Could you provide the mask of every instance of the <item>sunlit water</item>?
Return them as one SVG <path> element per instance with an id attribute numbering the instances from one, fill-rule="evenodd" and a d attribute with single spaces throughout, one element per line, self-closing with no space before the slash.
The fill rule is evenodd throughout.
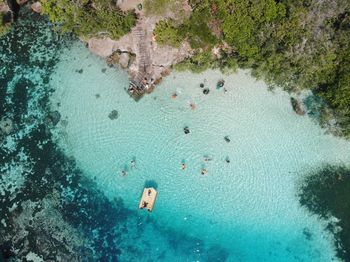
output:
<path id="1" fill-rule="evenodd" d="M 65 52 L 50 81 L 56 91 L 52 98 L 52 108 L 60 111 L 63 120 L 56 130 L 56 139 L 67 154 L 75 158 L 86 176 L 93 178 L 109 198 L 121 197 L 127 208 L 139 212 L 139 216 L 150 216 L 149 225 L 141 225 L 147 229 L 129 242 L 144 249 L 144 256 L 139 257 L 140 261 L 156 257 L 164 261 L 308 261 L 331 261 L 335 255 L 332 237 L 324 229 L 326 223 L 306 211 L 298 202 L 298 184 L 309 171 L 324 164 L 350 163 L 350 144 L 327 134 L 307 117 L 298 116 L 292 111 L 289 94 L 279 91 L 270 92 L 262 81 L 257 81 L 244 70 L 227 77 L 214 70 L 197 75 L 186 73 L 173 73 L 150 95 L 137 102 L 133 101 L 123 89 L 129 85 L 126 73 L 106 66 L 104 61 L 92 55 L 80 44 Z M 156 184 L 159 193 L 153 214 L 138 209 L 138 202 L 146 180 Z M 217 81 L 224 77 L 227 94 L 215 88 Z M 112 110 L 118 110 L 119 118 L 112 121 L 108 116 Z M 208 95 L 203 94 L 200 83 L 211 89 Z M 184 126 L 189 126 L 190 134 L 184 134 Z M 186 162 L 187 170 L 181 170 L 181 162 Z M 132 168 L 130 163 L 132 159 L 136 159 L 136 167 Z M 207 175 L 200 175 L 203 168 L 208 170 Z M 190 103 L 196 104 L 196 110 L 191 110 Z M 178 95 L 176 99 L 170 98 L 175 91 Z M 231 139 L 228 144 L 224 139 L 225 135 Z M 126 170 L 127 176 L 122 176 L 122 170 Z M 203 161 L 206 155 L 211 161 Z M 129 260 L 121 254 L 121 260 Z M 130 232 L 138 229 L 129 227 Z M 224 161 L 228 156 L 230 163 Z"/>

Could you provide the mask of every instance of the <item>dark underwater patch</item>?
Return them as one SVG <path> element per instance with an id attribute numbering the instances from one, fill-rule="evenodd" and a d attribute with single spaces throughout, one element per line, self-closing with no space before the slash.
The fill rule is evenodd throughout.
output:
<path id="1" fill-rule="evenodd" d="M 338 256 L 345 261 L 350 261 L 350 168 L 343 166 L 326 166 L 316 171 L 306 178 L 303 184 L 299 195 L 300 199 L 300 203 L 314 213 L 325 219 L 328 219 L 333 216 L 340 220 L 338 222 L 330 222 L 327 227 L 330 231 L 334 233 L 336 241 L 335 245 L 337 249 Z"/>

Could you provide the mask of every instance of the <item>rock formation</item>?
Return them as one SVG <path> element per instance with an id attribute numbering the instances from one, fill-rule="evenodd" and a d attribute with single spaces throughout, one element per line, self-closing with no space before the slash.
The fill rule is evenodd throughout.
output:
<path id="1" fill-rule="evenodd" d="M 291 103 L 294 111 L 299 115 L 305 115 L 305 110 L 303 109 L 302 102 L 297 99 L 296 99 L 292 97 L 291 98 Z"/>
<path id="2" fill-rule="evenodd" d="M 31 5 L 31 9 L 35 12 L 38 13 L 42 13 L 42 6 L 40 2 L 35 2 Z"/>
<path id="3" fill-rule="evenodd" d="M 161 46 L 157 44 L 156 37 L 153 32 L 158 22 L 163 19 L 170 18 L 176 19 L 176 14 L 169 12 L 162 16 L 147 16 L 144 10 L 138 10 L 137 6 L 141 1 L 120 1 L 119 5 L 122 10 L 135 9 L 138 19 L 136 26 L 126 35 L 117 40 L 113 40 L 108 37 L 104 38 L 92 38 L 87 40 L 90 51 L 95 54 L 106 58 L 109 62 L 116 61 L 124 68 L 126 68 L 130 76 L 130 80 L 134 82 L 139 83 L 146 79 L 151 80 L 152 84 L 157 83 L 161 80 L 163 76 L 169 73 L 173 64 L 179 63 L 191 55 L 191 49 L 188 43 L 183 43 L 178 49 L 170 46 Z M 184 1 L 185 16 L 189 16 L 191 12 L 190 6 Z M 135 60 L 130 58 L 135 56 Z"/>

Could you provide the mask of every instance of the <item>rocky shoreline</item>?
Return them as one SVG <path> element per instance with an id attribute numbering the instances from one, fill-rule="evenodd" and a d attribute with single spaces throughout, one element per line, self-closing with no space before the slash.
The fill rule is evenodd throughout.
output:
<path id="1" fill-rule="evenodd" d="M 129 33 L 118 40 L 114 40 L 108 37 L 94 38 L 87 39 L 81 38 L 81 40 L 87 43 L 89 49 L 92 53 L 105 58 L 108 64 L 113 65 L 119 65 L 129 73 L 131 81 L 136 83 L 141 81 L 146 80 L 145 84 L 151 87 L 159 83 L 163 77 L 170 73 L 172 66 L 184 60 L 192 55 L 193 51 L 187 42 L 182 43 L 178 49 L 164 44 L 164 46 L 157 44 L 154 32 L 157 23 L 164 19 L 179 19 L 175 12 L 170 11 L 162 16 L 148 16 L 144 10 L 139 10 L 137 7 L 138 3 L 142 5 L 144 1 L 130 1 L 130 4 L 120 3 L 120 8 L 124 11 L 135 9 L 137 20 L 136 26 Z M 183 9 L 185 17 L 189 17 L 192 11 L 187 1 L 183 1 Z"/>

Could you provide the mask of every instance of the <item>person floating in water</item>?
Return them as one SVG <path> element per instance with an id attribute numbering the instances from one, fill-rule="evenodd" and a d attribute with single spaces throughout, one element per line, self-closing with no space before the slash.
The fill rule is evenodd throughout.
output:
<path id="1" fill-rule="evenodd" d="M 193 112 L 196 108 L 196 105 L 194 103 L 190 103 L 190 107 L 192 111 L 193 109 Z"/>
<path id="2" fill-rule="evenodd" d="M 211 161 L 212 159 L 212 158 L 208 156 L 204 156 L 204 161 L 207 162 Z"/>
<path id="3" fill-rule="evenodd" d="M 126 171 L 124 170 L 122 170 L 121 174 L 122 172 L 122 176 L 127 176 L 128 175 Z"/>
<path id="4" fill-rule="evenodd" d="M 187 167 L 188 166 L 184 163 L 182 163 L 181 166 L 182 170 L 185 170 Z"/>
<path id="5" fill-rule="evenodd" d="M 206 168 L 203 168 L 201 171 L 201 175 L 204 175 L 208 173 L 206 172 L 208 172 Z"/>
<path id="6" fill-rule="evenodd" d="M 225 159 L 226 163 L 230 163 L 230 158 L 227 156 Z"/>
<path id="7" fill-rule="evenodd" d="M 174 95 L 171 96 L 172 99 L 176 99 L 177 97 L 177 93 L 176 92 L 172 94 Z"/>
<path id="8" fill-rule="evenodd" d="M 185 134 L 189 134 L 190 132 L 189 128 L 187 126 L 185 127 L 184 128 L 184 132 Z"/>
<path id="9" fill-rule="evenodd" d="M 136 162 L 133 158 L 133 161 L 132 159 L 130 163 L 131 167 L 131 168 L 135 168 L 136 166 Z"/>
<path id="10" fill-rule="evenodd" d="M 221 80 L 218 81 L 217 84 L 216 88 L 219 89 L 224 86 L 225 82 L 222 78 Z"/>

